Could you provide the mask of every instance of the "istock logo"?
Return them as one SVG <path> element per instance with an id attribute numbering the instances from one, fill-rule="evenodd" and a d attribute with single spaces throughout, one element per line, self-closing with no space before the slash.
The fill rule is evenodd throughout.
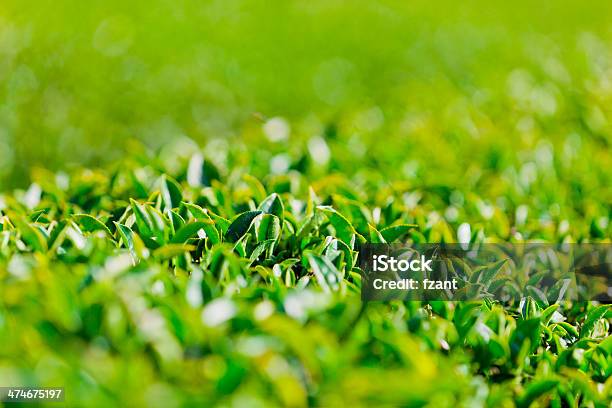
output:
<path id="1" fill-rule="evenodd" d="M 427 271 L 431 272 L 432 270 L 431 265 L 432 259 L 428 259 L 423 255 L 418 259 L 407 260 L 405 259 L 398 259 L 385 255 L 373 255 L 373 271 L 377 272 L 394 271 L 400 271 L 404 272 L 409 270 L 415 272 L 420 271 L 422 272 Z"/>

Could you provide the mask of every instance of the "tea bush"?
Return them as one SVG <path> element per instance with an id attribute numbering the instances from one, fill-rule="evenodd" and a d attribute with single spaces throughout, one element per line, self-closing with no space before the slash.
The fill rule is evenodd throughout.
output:
<path id="1" fill-rule="evenodd" d="M 576 220 L 563 230 L 557 221 L 518 220 L 507 209 L 490 203 L 483 218 L 476 191 L 411 188 L 402 183 L 386 182 L 381 174 L 310 178 L 296 170 L 257 179 L 239 166 L 220 167 L 200 151 L 185 157 L 135 152 L 132 158 L 104 169 L 83 169 L 61 174 L 36 169 L 30 188 L 0 195 L 0 376 L 3 385 L 64 386 L 70 406 L 346 406 L 397 405 L 408 406 L 608 406 L 610 402 L 612 347 L 609 306 L 590 302 L 550 304 L 527 297 L 515 305 L 496 302 L 361 302 L 357 248 L 363 242 L 455 242 L 459 223 L 468 225 L 472 242 L 516 241 L 525 237 L 554 242 L 603 242 L 610 229 L 598 221 L 606 215 L 604 205 L 592 208 L 591 219 Z M 435 211 L 445 200 L 460 213 L 452 222 Z M 227 164 L 240 160 L 231 152 Z"/>

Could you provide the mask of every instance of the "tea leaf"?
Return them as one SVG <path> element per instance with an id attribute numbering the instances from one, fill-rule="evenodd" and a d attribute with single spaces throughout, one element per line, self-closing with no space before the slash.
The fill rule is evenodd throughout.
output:
<path id="1" fill-rule="evenodd" d="M 239 215 L 233 220 L 229 226 L 225 235 L 225 239 L 230 242 L 236 242 L 246 234 L 254 220 L 258 216 L 263 213 L 261 211 L 248 211 Z"/>

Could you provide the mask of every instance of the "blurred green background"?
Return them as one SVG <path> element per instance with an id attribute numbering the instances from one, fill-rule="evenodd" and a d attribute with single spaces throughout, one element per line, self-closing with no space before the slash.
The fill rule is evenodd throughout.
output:
<path id="1" fill-rule="evenodd" d="M 105 1 L 4 1 L 0 7 L 0 187 L 26 186 L 30 168 L 41 165 L 57 170 L 78 164 L 95 165 L 120 158 L 133 146 L 126 141 L 137 139 L 154 148 L 185 136 L 199 143 L 225 137 L 233 145 L 254 149 L 266 141 L 261 127 L 271 117 L 285 118 L 271 123 L 274 143 L 268 151 L 306 150 L 299 142 L 317 135 L 351 149 L 337 152 L 331 143 L 336 168 L 348 172 L 365 165 L 404 175 L 417 172 L 419 160 L 462 169 L 473 160 L 496 163 L 512 159 L 506 150 L 547 148 L 577 150 L 586 138 L 593 151 L 581 152 L 605 167 L 609 160 L 612 90 L 611 3 L 603 1 L 498 2 L 362 1 L 274 1 L 254 2 L 235 0 L 192 2 L 178 0 L 145 2 Z M 393 152 L 381 144 L 380 140 L 393 144 Z M 254 172 L 265 175 L 267 164 Z"/>

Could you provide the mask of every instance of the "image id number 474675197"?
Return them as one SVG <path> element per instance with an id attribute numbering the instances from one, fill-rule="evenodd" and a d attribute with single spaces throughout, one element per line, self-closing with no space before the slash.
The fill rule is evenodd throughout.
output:
<path id="1" fill-rule="evenodd" d="M 65 397 L 63 387 L 0 387 L 0 402 L 6 403 L 13 402 L 23 402 L 44 401 L 53 402 L 51 401 L 63 402 Z"/>

